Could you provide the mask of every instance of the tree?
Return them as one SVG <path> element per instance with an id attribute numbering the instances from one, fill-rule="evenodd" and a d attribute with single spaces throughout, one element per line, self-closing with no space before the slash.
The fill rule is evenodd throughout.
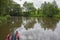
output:
<path id="1" fill-rule="evenodd" d="M 13 3 L 14 3 L 13 0 L 0 0 L 0 16 L 4 16 L 8 15 Z"/>
<path id="2" fill-rule="evenodd" d="M 25 2 L 23 5 L 23 7 L 27 10 L 25 11 L 30 11 L 34 10 L 34 6 L 33 3 L 29 3 Z"/>
<path id="3" fill-rule="evenodd" d="M 21 15 L 22 10 L 20 5 L 15 2 L 12 0 L 0 0 L 0 6 L 1 4 L 0 9 L 0 16 L 13 15 Z"/>
<path id="4" fill-rule="evenodd" d="M 55 0 L 51 3 L 53 4 L 55 8 L 58 8 L 56 1 Z"/>
<path id="5" fill-rule="evenodd" d="M 33 13 L 36 9 L 33 4 L 34 3 L 29 3 L 25 2 L 23 5 L 23 6 L 25 10 L 26 13 L 27 11 L 26 16 L 33 14 Z"/>
<path id="6" fill-rule="evenodd" d="M 54 5 L 54 10 L 53 10 L 56 15 L 59 11 L 58 12 L 58 7 L 56 1 L 54 0 L 52 3 L 53 7 Z"/>
<path id="7" fill-rule="evenodd" d="M 8 4 L 8 2 L 7 4 L 8 0 L 0 0 L 0 16 L 5 13 L 5 9 Z"/>
<path id="8" fill-rule="evenodd" d="M 10 10 L 10 13 L 8 13 L 12 16 L 21 16 L 22 14 L 22 9 L 20 5 L 15 3 L 15 5 L 14 3 Z"/>
<path id="9" fill-rule="evenodd" d="M 41 9 L 44 16 L 47 16 L 52 17 L 56 14 L 58 13 L 58 8 L 55 0 L 53 3 L 49 3 L 48 1 L 48 3 L 44 2 L 41 6 Z"/>
<path id="10" fill-rule="evenodd" d="M 45 15 L 47 12 L 47 8 L 48 10 L 47 5 L 47 3 L 45 1 L 44 4 L 41 5 L 41 8 L 43 15 L 47 16 Z"/>

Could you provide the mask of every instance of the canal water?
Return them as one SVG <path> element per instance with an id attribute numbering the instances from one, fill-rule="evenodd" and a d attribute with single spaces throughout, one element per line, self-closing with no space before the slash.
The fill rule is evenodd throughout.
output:
<path id="1" fill-rule="evenodd" d="M 12 17 L 11 19 L 4 23 L 0 24 L 0 40 L 5 40 L 6 38 L 6 36 L 9 32 L 10 34 L 11 35 L 17 31 L 20 33 L 20 40 L 60 40 L 60 20 L 57 18 L 52 18 L 38 17 Z"/>

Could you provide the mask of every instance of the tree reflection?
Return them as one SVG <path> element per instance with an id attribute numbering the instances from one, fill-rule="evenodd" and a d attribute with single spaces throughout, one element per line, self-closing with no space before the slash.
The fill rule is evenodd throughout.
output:
<path id="1" fill-rule="evenodd" d="M 28 21 L 27 19 L 27 24 L 24 26 L 26 29 L 33 28 L 35 23 L 36 23 L 35 18 L 31 17 Z"/>
<path id="2" fill-rule="evenodd" d="M 5 40 L 7 34 L 10 33 L 11 34 L 14 30 L 16 28 L 20 27 L 22 23 L 22 17 L 10 17 L 12 18 L 5 23 L 0 24 L 0 31 L 1 37 L 0 35 L 1 40 Z"/>
<path id="3" fill-rule="evenodd" d="M 41 27 L 45 29 L 46 31 L 46 29 L 50 29 L 54 31 L 58 22 L 59 21 L 55 18 L 39 18 L 39 20 L 37 20 L 41 23 Z"/>

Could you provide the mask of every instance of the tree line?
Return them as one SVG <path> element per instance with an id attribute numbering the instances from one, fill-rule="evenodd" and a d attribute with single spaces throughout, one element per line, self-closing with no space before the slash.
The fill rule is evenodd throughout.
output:
<path id="1" fill-rule="evenodd" d="M 46 2 L 42 3 L 40 8 L 36 9 L 33 4 L 34 3 L 30 3 L 26 2 L 22 5 L 24 6 L 22 8 L 21 5 L 20 5 L 15 2 L 11 0 L 0 0 L 0 6 L 1 4 L 0 9 L 0 19 L 4 18 L 5 17 L 7 16 L 8 19 L 10 16 L 37 16 L 44 17 L 42 16 L 47 17 L 59 17 L 60 13 L 59 14 L 60 9 L 59 9 L 57 4 L 55 0 L 51 3 L 49 1 L 48 3 Z M 1 17 L 2 17 L 3 18 L 1 18 Z"/>

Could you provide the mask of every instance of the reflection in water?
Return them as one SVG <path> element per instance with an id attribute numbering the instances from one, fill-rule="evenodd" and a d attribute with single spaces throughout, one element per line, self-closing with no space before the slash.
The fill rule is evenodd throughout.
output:
<path id="1" fill-rule="evenodd" d="M 30 18 L 32 19 L 28 20 L 27 19 L 27 23 L 24 27 L 27 29 L 30 28 L 34 28 L 33 27 L 36 22 L 35 19 Z"/>
<path id="2" fill-rule="evenodd" d="M 52 29 L 54 31 L 56 27 L 56 25 L 58 21 L 57 19 L 53 18 L 41 18 L 40 20 L 41 26 L 42 28 L 47 29 Z"/>
<path id="3" fill-rule="evenodd" d="M 22 21 L 22 17 L 13 17 L 5 23 L 0 24 L 0 40 L 5 40 L 7 34 L 12 32 L 17 28 L 21 26 Z"/>
<path id="4" fill-rule="evenodd" d="M 14 31 L 19 31 L 20 34 L 20 40 L 60 40 L 60 36 L 59 36 L 60 35 L 59 32 L 55 31 L 55 29 L 57 27 L 57 22 L 59 21 L 57 19 L 54 19 L 54 18 L 48 18 L 48 19 L 47 18 L 40 18 L 40 20 L 37 19 L 35 18 L 34 21 L 32 19 L 29 19 L 29 21 L 28 20 L 26 22 L 27 25 L 23 25 L 22 26 Z M 50 29 L 50 30 L 44 30 L 44 29 Z M 25 29 L 27 27 L 28 30 Z M 34 25 L 31 27 L 31 25 Z M 54 31 L 52 31 L 53 29 Z M 45 28 L 43 29 L 43 28 Z M 31 23 L 31 24 L 30 23 Z M 30 27 L 29 27 L 30 26 Z M 42 28 L 41 28 L 42 27 Z M 23 31 L 22 31 L 23 30 Z"/>
<path id="5" fill-rule="evenodd" d="M 15 31 L 19 31 L 20 34 L 20 38 L 21 40 L 60 40 L 60 34 L 59 33 L 60 33 L 60 30 L 59 31 L 60 27 L 59 26 L 60 26 L 60 21 L 54 18 L 42 18 L 42 17 L 12 17 L 10 20 L 7 21 L 6 23 L 0 24 L 0 34 L 2 35 L 0 36 L 0 40 L 5 40 L 7 33 L 10 33 L 12 34 L 15 33 Z M 59 26 L 58 26 L 59 25 Z M 27 30 L 28 29 L 28 30 Z M 44 29 L 45 29 L 45 30 Z M 49 30 L 48 29 L 49 29 Z"/>

